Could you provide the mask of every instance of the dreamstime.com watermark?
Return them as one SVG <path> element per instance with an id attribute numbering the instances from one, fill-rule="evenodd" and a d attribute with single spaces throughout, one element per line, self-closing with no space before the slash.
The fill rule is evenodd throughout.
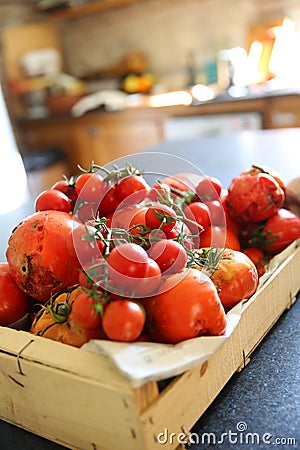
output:
<path id="1" fill-rule="evenodd" d="M 236 429 L 234 430 L 229 429 L 228 431 L 218 434 L 213 432 L 205 432 L 201 434 L 192 432 L 188 433 L 183 432 L 179 433 L 170 432 L 167 427 L 161 432 L 157 434 L 157 442 L 162 445 L 168 444 L 189 445 L 195 444 L 210 445 L 220 445 L 225 444 L 240 445 L 277 445 L 283 447 L 292 446 L 297 447 L 297 440 L 293 437 L 279 437 L 267 432 L 260 434 L 256 432 L 249 432 L 247 422 L 241 421 L 236 424 Z"/>

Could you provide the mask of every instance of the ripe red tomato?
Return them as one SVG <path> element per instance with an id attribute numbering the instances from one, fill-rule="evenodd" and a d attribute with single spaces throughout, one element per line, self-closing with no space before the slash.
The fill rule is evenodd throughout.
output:
<path id="1" fill-rule="evenodd" d="M 74 247 L 79 263 L 83 265 L 92 260 L 101 257 L 105 247 L 105 245 L 103 241 L 97 239 L 96 229 L 94 227 L 81 224 L 76 224 L 72 230 L 70 230 L 70 234 L 67 238 L 67 247 L 71 253 Z"/>
<path id="2" fill-rule="evenodd" d="M 123 299 L 125 300 L 115 300 L 108 304 L 104 312 L 103 321 L 103 328 L 108 338 L 115 341 L 126 342 L 131 342 L 136 340 L 141 334 L 143 330 L 145 322 L 145 316 L 143 308 L 136 302 Z"/>
<path id="3" fill-rule="evenodd" d="M 132 243 L 125 243 L 116 246 L 112 249 L 107 258 L 108 277 L 118 286 L 133 287 L 136 280 L 145 277 L 148 263 L 148 254 L 143 248 L 136 244 Z"/>
<path id="4" fill-rule="evenodd" d="M 102 176 L 96 172 L 97 173 L 81 173 L 76 180 L 75 189 L 79 200 L 83 201 L 92 202 L 99 202 L 104 192 L 105 186 L 104 181 Z"/>
<path id="5" fill-rule="evenodd" d="M 243 253 L 247 255 L 255 265 L 257 269 L 259 277 L 260 276 L 262 276 L 265 272 L 265 265 L 268 263 L 269 259 L 261 249 L 254 247 L 248 247 L 244 249 L 243 248 Z"/>
<path id="6" fill-rule="evenodd" d="M 230 249 L 225 249 L 223 252 L 215 271 L 212 274 L 211 279 L 214 283 L 218 291 L 222 303 L 226 312 L 243 299 L 249 299 L 256 291 L 258 283 L 258 273 L 254 264 L 247 255 L 241 252 Z"/>
<path id="7" fill-rule="evenodd" d="M 159 287 L 161 280 L 161 270 L 159 266 L 155 261 L 148 257 L 147 267 L 146 272 L 144 277 L 136 280 L 134 285 L 133 292 L 135 298 L 144 298 L 149 296 L 153 294 Z"/>
<path id="8" fill-rule="evenodd" d="M 76 202 L 77 198 L 77 194 L 75 188 L 75 182 L 72 177 L 70 180 L 65 179 L 59 180 L 52 185 L 50 189 L 53 189 L 58 190 L 64 193 L 71 201 L 73 207 Z"/>
<path id="9" fill-rule="evenodd" d="M 167 239 L 162 239 L 159 241 L 154 243 L 151 247 L 149 251 L 149 257 L 156 261 L 160 268 L 163 273 L 168 274 L 179 272 L 185 268 L 187 261 L 187 255 L 185 250 L 183 246 L 176 241 L 174 241 Z"/>
<path id="10" fill-rule="evenodd" d="M 94 220 L 97 215 L 98 207 L 97 203 L 87 202 L 89 203 L 80 203 L 78 202 L 75 207 L 74 216 L 76 217 L 83 223 Z"/>
<path id="11" fill-rule="evenodd" d="M 115 186 L 115 196 L 121 200 L 125 200 L 127 204 L 137 204 L 141 202 L 145 199 L 147 195 L 150 190 L 150 187 L 144 178 L 140 175 L 130 175 L 121 179 Z"/>
<path id="12" fill-rule="evenodd" d="M 11 324 L 22 318 L 29 310 L 30 306 L 30 297 L 22 290 L 18 287 L 13 278 L 10 272 L 9 265 L 7 262 L 2 262 L 0 265 L 0 326 L 6 326 Z"/>
<path id="13" fill-rule="evenodd" d="M 201 179 L 196 187 L 196 193 L 199 198 L 202 202 L 204 202 L 212 200 L 219 200 L 220 194 L 221 196 L 222 187 L 222 183 L 218 178 L 211 176 L 207 176 L 202 179 Z"/>
<path id="14" fill-rule="evenodd" d="M 17 285 L 29 295 L 36 299 L 44 302 L 48 300 L 50 296 L 78 282 L 78 269 L 80 269 L 80 265 L 73 245 L 68 242 L 72 235 L 71 232 L 76 223 L 80 224 L 82 223 L 66 212 L 50 210 L 36 213 L 25 218 L 14 230 L 9 239 L 6 255 L 10 268 L 11 273 Z"/>
<path id="15" fill-rule="evenodd" d="M 68 213 L 72 210 L 71 202 L 67 195 L 60 191 L 55 189 L 51 189 L 41 192 L 36 198 L 34 208 L 36 212 L 41 211 L 49 210 L 53 210 L 62 211 Z"/>
<path id="16" fill-rule="evenodd" d="M 169 185 L 165 183 L 156 183 L 152 185 L 150 190 L 147 196 L 151 201 L 157 202 L 161 202 L 161 200 L 166 200 L 170 197 L 171 193 L 171 189 Z"/>
<path id="17" fill-rule="evenodd" d="M 252 175 L 251 173 L 243 173 L 232 180 L 228 189 L 226 201 L 228 213 L 233 219 L 240 223 L 247 223 L 264 221 L 277 212 L 282 206 L 284 201 L 285 195 L 283 190 L 275 179 L 275 178 L 268 174 L 259 172 Z"/>
<path id="18" fill-rule="evenodd" d="M 240 250 L 241 246 L 239 241 L 237 237 L 231 230 L 224 227 L 214 226 L 209 226 L 205 231 L 200 234 L 199 248 L 209 247 L 228 248 L 235 250 Z"/>
<path id="19" fill-rule="evenodd" d="M 226 223 L 226 217 L 224 209 L 221 201 L 219 200 L 208 200 L 210 201 L 205 201 L 205 203 L 209 210 L 209 213 L 211 225 L 216 226 L 225 227 Z"/>
<path id="20" fill-rule="evenodd" d="M 152 230 L 159 229 L 166 233 L 170 231 L 175 226 L 177 218 L 175 211 L 170 207 L 166 205 L 158 204 L 157 205 L 153 205 L 148 208 L 145 215 L 145 221 L 147 226 Z"/>
<path id="21" fill-rule="evenodd" d="M 225 331 L 227 322 L 225 313 L 215 286 L 208 276 L 195 269 L 187 269 L 182 272 L 165 277 L 158 294 L 143 301 L 143 305 L 146 311 L 146 323 L 150 336 L 154 341 L 171 344 L 175 344 L 187 339 L 205 335 L 222 335 Z"/>
<path id="22" fill-rule="evenodd" d="M 102 296 L 96 299 L 91 296 L 86 292 L 82 291 L 76 297 L 72 305 L 72 311 L 74 319 L 78 325 L 86 329 L 100 329 L 102 325 L 102 315 L 104 302 Z"/>
<path id="23" fill-rule="evenodd" d="M 186 218 L 185 222 L 188 227 L 191 231 L 192 234 L 197 234 L 201 231 L 205 230 L 209 226 L 211 222 L 210 217 L 208 206 L 204 203 L 199 201 L 195 201 L 184 208 L 184 213 Z M 199 227 L 192 222 L 196 222 L 201 227 Z"/>
<path id="24" fill-rule="evenodd" d="M 98 210 L 100 215 L 101 216 L 105 216 L 109 214 L 114 212 L 118 207 L 122 201 L 116 196 L 115 187 L 116 186 L 112 186 L 108 185 L 105 188 L 104 195 L 101 197 Z"/>
<path id="25" fill-rule="evenodd" d="M 296 239 L 300 238 L 300 217 L 295 214 L 287 209 L 281 208 L 278 212 L 268 219 L 261 231 L 262 235 L 262 245 L 265 250 L 269 253 L 273 255 L 278 253 L 282 251 Z"/>

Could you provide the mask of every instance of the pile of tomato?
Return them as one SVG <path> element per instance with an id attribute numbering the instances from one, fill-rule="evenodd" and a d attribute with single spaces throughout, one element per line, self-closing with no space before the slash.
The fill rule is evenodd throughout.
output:
<path id="1" fill-rule="evenodd" d="M 35 213 L 25 218 L 11 233 L 6 254 L 7 260 L 0 265 L 0 325 L 7 326 L 29 313 L 31 318 L 28 332 L 78 347 L 91 339 L 108 339 L 122 342 L 149 341 L 173 344 L 199 336 L 217 336 L 225 333 L 227 322 L 227 312 L 238 303 L 251 297 L 257 289 L 259 278 L 264 272 L 269 260 L 300 236 L 300 218 L 285 207 L 285 186 L 280 176 L 269 169 L 253 166 L 233 179 L 228 189 L 224 189 L 220 180 L 212 176 L 198 177 L 196 183 L 193 174 L 182 174 L 166 177 L 150 185 L 145 174 L 129 164 L 124 167 L 110 170 L 93 164 L 70 179 L 59 180 L 49 189 L 41 193 L 35 200 Z"/>

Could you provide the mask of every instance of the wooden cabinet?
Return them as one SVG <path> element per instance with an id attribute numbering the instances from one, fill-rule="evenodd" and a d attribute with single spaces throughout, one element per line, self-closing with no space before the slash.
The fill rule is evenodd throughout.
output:
<path id="1" fill-rule="evenodd" d="M 77 163 L 86 168 L 90 165 L 93 160 L 96 164 L 103 165 L 115 159 L 157 144 L 163 140 L 163 122 L 158 111 L 140 111 L 136 110 L 113 113 L 101 113 L 91 114 L 78 119 L 68 118 L 56 118 L 34 121 L 20 121 L 19 126 L 21 152 L 30 149 L 31 150 L 50 147 L 58 147 L 64 150 L 68 157 L 70 173 L 77 173 Z"/>

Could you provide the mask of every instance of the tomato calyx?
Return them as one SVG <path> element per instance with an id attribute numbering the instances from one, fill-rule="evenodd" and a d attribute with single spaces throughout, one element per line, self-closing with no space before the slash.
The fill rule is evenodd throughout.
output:
<path id="1" fill-rule="evenodd" d="M 198 249 L 188 250 L 188 261 L 187 266 L 189 267 L 200 268 L 210 277 L 214 272 L 217 268 L 219 263 L 223 256 L 225 250 L 224 248 L 220 249 L 217 247 L 212 247 L 210 248 L 204 248 Z"/>

